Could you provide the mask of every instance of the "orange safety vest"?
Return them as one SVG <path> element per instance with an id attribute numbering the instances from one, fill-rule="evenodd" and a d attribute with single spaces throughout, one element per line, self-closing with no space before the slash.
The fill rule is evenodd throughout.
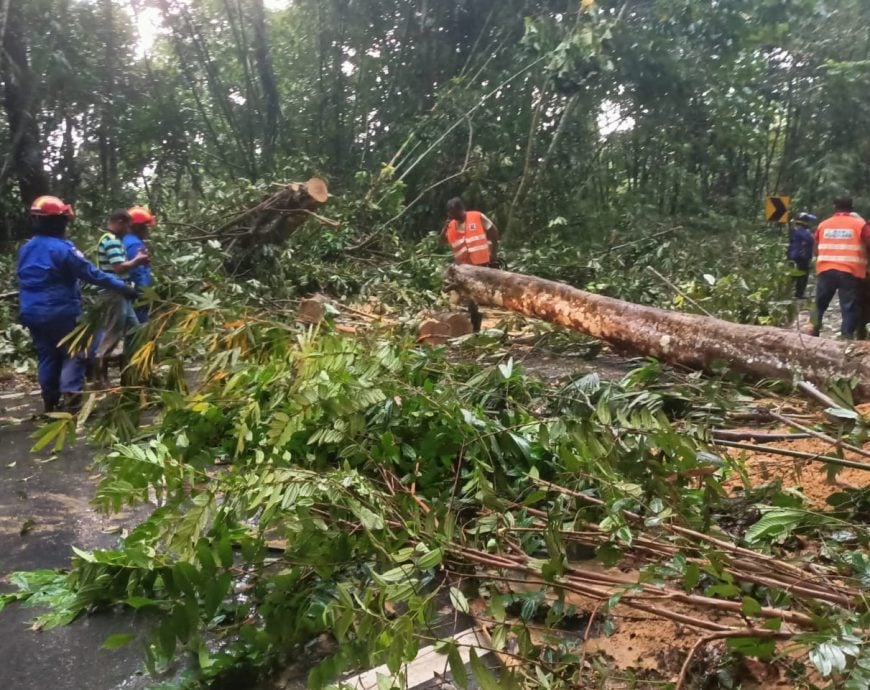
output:
<path id="1" fill-rule="evenodd" d="M 464 230 L 460 231 L 458 221 L 454 220 L 449 221 L 447 229 L 447 239 L 453 251 L 456 263 L 463 264 L 484 265 L 490 263 L 490 253 L 489 244 L 481 213 L 476 211 L 467 211 Z"/>
<path id="2" fill-rule="evenodd" d="M 864 279 L 867 273 L 867 254 L 861 236 L 865 220 L 847 214 L 836 214 L 819 224 L 816 233 L 817 248 L 818 252 L 816 266 L 817 274 L 830 270 L 837 270 L 850 273 L 859 278 Z"/>

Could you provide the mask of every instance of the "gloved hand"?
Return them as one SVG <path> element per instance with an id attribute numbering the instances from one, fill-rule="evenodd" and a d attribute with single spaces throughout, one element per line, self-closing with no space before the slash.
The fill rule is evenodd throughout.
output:
<path id="1" fill-rule="evenodd" d="M 121 293 L 124 297 L 130 300 L 137 300 L 142 296 L 142 292 L 138 288 L 126 285 L 125 286 Z"/>
<path id="2" fill-rule="evenodd" d="M 501 259 L 497 257 L 493 257 L 487 265 L 487 267 L 495 269 L 503 270 L 505 265 Z"/>

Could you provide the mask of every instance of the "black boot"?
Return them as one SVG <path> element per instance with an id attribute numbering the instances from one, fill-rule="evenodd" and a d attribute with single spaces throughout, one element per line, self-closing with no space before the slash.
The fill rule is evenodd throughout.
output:
<path id="1" fill-rule="evenodd" d="M 469 316 L 474 333 L 478 333 L 481 331 L 482 323 L 482 315 L 476 303 L 471 300 L 467 305 Z"/>
<path id="2" fill-rule="evenodd" d="M 79 392 L 69 392 L 64 394 L 64 402 L 63 407 L 64 411 L 74 415 L 80 411 L 82 404 L 82 394 Z"/>

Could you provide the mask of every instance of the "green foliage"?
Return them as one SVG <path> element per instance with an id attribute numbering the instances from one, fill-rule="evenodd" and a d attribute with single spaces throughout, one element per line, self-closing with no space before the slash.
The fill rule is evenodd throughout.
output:
<path id="1" fill-rule="evenodd" d="M 485 367 L 376 332 L 350 339 L 332 332 L 329 324 L 304 331 L 258 312 L 224 309 L 217 294 L 157 315 L 149 327 L 159 340 L 137 352 L 131 377 L 164 381 L 159 387 L 107 401 L 96 433 L 116 441 L 101 460 L 95 504 L 107 512 L 155 501 L 150 514 L 112 549 L 76 553 L 69 575 L 16 576 L 19 592 L 5 598 L 53 607 L 38 623 L 53 626 L 95 609 L 118 605 L 148 610 L 155 626 L 145 645 L 148 667 L 157 672 L 183 651 L 193 654 L 200 679 L 217 679 L 240 665 L 264 671 L 326 632 L 336 640 L 336 650 L 310 671 L 309 685 L 324 688 L 346 671 L 386 664 L 394 672 L 415 653 L 442 600 L 464 611 L 480 593 L 454 580 L 458 548 L 497 553 L 504 531 L 532 526 L 538 510 L 548 516 L 550 528 L 518 533 L 518 543 L 554 583 L 566 571 L 569 547 L 556 527 L 595 526 L 604 536 L 595 553 L 606 564 L 618 562 L 648 532 L 676 523 L 706 532 L 729 515 L 729 499 L 715 479 L 693 482 L 694 472 L 733 461 L 708 454 L 705 431 L 741 398 L 734 382 L 712 378 L 675 379 L 657 363 L 648 363 L 614 383 L 589 374 L 552 391 L 530 377 L 510 358 Z M 678 552 L 667 565 L 648 569 L 643 579 L 679 582 L 684 589 L 739 602 L 745 616 L 755 618 L 764 606 L 781 606 L 781 593 L 774 589 L 744 590 L 710 549 L 706 565 Z M 572 678 L 570 645 L 532 642 L 524 625 L 543 617 L 554 628 L 569 611 L 546 606 L 541 593 L 520 598 L 522 624 L 508 625 L 493 638 L 501 646 L 509 630 L 519 639 L 519 655 L 554 688 Z M 800 527 L 835 535 L 843 520 L 791 508 L 771 508 L 746 535 L 747 542 L 775 543 Z M 193 357 L 205 362 L 192 384 L 168 385 L 168 376 Z M 734 648 L 742 654 L 768 656 L 769 642 L 753 640 Z M 866 564 L 843 553 L 838 562 L 844 573 L 867 573 Z M 547 490 L 548 481 L 595 500 L 586 504 Z M 506 599 L 488 595 L 492 618 L 505 621 Z M 154 419 L 136 431 L 139 406 L 152 407 Z M 490 672 L 473 663 L 472 672 L 481 684 L 495 682 Z M 826 633 L 806 644 L 833 644 Z M 454 650 L 444 649 L 449 665 L 458 665 Z M 120 636 L 105 641 L 109 647 L 129 641 Z M 565 675 L 552 675 L 553 665 L 564 665 Z"/>
<path id="2" fill-rule="evenodd" d="M 96 439 L 107 446 L 94 503 L 105 512 L 149 504 L 151 513 L 112 549 L 76 553 L 70 573 L 15 574 L 1 600 L 48 607 L 38 625 L 56 626 L 94 609 L 118 605 L 147 610 L 155 623 L 145 650 L 152 672 L 184 652 L 194 658 L 196 682 L 217 680 L 240 665 L 261 673 L 328 633 L 338 646 L 309 673 L 311 687 L 329 686 L 348 670 L 386 664 L 392 674 L 416 653 L 441 601 L 464 611 L 483 599 L 494 621 L 494 646 L 516 650 L 522 670 L 498 678 L 473 656 L 470 670 L 480 687 L 576 687 L 586 679 L 570 644 L 530 637 L 530 622 L 555 630 L 571 609 L 536 592 L 518 595 L 470 577 L 462 547 L 496 555 L 509 534 L 550 585 L 565 575 L 574 547 L 563 534 L 586 529 L 602 537 L 590 550 L 607 566 L 634 555 L 647 537 L 677 525 L 777 553 L 800 535 L 816 535 L 842 578 L 870 582 L 866 545 L 867 496 L 846 495 L 827 512 L 755 495 L 748 520 L 716 481 L 719 468 L 740 470 L 738 461 L 709 453 L 707 434 L 746 394 L 734 377 L 677 377 L 650 361 L 615 383 L 584 375 L 552 391 L 483 338 L 470 339 L 459 354 L 417 347 L 405 329 L 341 337 L 328 322 L 308 330 L 295 326 L 289 303 L 310 291 L 374 301 L 401 319 L 442 302 L 439 277 L 450 250 L 436 245 L 446 199 L 458 193 L 498 221 L 509 267 L 634 302 L 714 315 L 742 323 L 784 325 L 792 315 L 782 235 L 758 225 L 762 196 L 782 192 L 821 216 L 832 192 L 867 186 L 867 3 L 659 0 L 648 3 L 406 0 L 361 3 L 297 1 L 278 11 L 251 3 L 156 3 L 150 10 L 163 29 L 151 50 L 137 50 L 127 5 L 73 1 L 59 9 L 39 0 L 20 10 L 35 86 L 34 115 L 56 192 L 77 201 L 76 242 L 87 251 L 108 206 L 147 201 L 161 218 L 152 241 L 155 318 L 141 331 L 124 390 L 86 400 Z M 333 222 L 309 221 L 286 244 L 256 247 L 246 276 L 226 275 L 234 240 L 221 234 L 228 220 L 274 191 L 273 185 L 313 174 L 326 176 L 333 196 L 323 211 Z M 733 603 L 755 625 L 764 607 L 789 606 L 788 591 L 738 582 L 715 549 L 675 541 L 666 558 L 643 569 L 642 582 L 666 582 Z M 802 640 L 820 673 L 865 688 L 869 665 L 856 631 L 866 629 L 866 611 L 856 601 L 854 609 L 807 603 L 819 629 Z M 23 370 L 31 354 L 11 301 L 0 302 L 0 365 Z M 58 447 L 75 437 L 75 419 L 59 414 L 37 433 L 36 447 Z M 772 639 L 730 639 L 731 653 L 770 658 Z M 9 235 L 16 235 L 19 201 L 8 180 L 0 192 Z M 469 681 L 455 646 L 441 646 L 459 686 Z M 835 409 L 843 433 L 862 443 L 863 426 Z M 579 351 L 578 341 L 549 333 L 549 344 Z M 13 261 L 5 259 L 0 274 L 11 286 Z M 612 596 L 608 609 L 633 590 L 630 586 Z M 104 643 L 110 648 L 130 641 L 117 635 Z M 518 623 L 504 609 L 518 607 Z"/>

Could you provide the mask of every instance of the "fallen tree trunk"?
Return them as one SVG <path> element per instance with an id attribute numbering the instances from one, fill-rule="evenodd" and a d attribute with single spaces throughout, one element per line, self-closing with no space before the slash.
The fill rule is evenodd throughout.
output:
<path id="1" fill-rule="evenodd" d="M 776 328 L 737 324 L 710 317 L 679 313 L 635 304 L 582 291 L 566 285 L 529 276 L 467 265 L 452 265 L 445 273 L 445 288 L 456 291 L 482 305 L 501 307 L 577 330 L 610 343 L 616 349 L 657 358 L 669 363 L 695 369 L 712 370 L 717 362 L 724 362 L 736 370 L 755 378 L 802 379 L 824 386 L 837 379 L 857 379 L 856 395 L 862 399 L 870 399 L 870 343 L 833 341 Z"/>

